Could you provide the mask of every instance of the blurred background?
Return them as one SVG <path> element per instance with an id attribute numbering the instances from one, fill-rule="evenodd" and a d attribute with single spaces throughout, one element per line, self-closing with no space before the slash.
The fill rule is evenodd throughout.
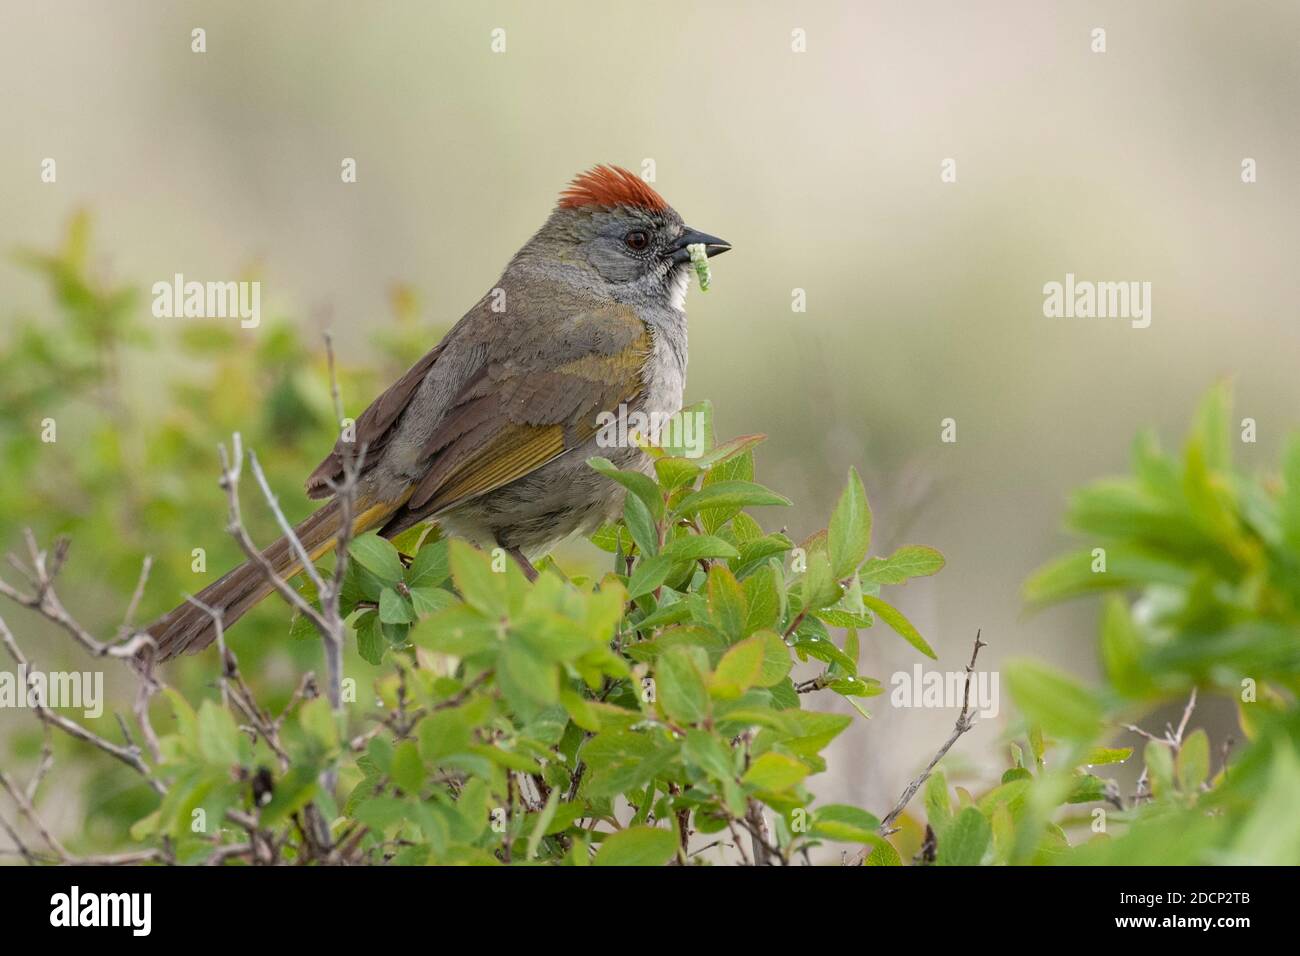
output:
<path id="1" fill-rule="evenodd" d="M 712 399 L 721 435 L 764 432 L 757 477 L 797 503 L 759 519 L 800 539 L 823 525 L 851 464 L 862 470 L 876 515 L 876 554 L 910 541 L 940 548 L 948 568 L 891 593 L 939 653 L 939 668 L 960 670 L 978 627 L 990 644 L 980 664 L 1035 654 L 1086 678 L 1095 674 L 1095 603 L 1025 616 L 1018 590 L 1027 574 L 1066 543 L 1059 525 L 1068 488 L 1123 468 L 1136 430 L 1150 424 L 1174 445 L 1199 395 L 1219 377 L 1234 379 L 1238 416 L 1257 419 L 1259 442 L 1238 448 L 1246 469 L 1267 467 L 1300 414 L 1297 240 L 1300 7 L 1291 2 L 1000 3 L 485 2 L 53 3 L 0 7 L 0 550 L 22 550 L 21 528 L 74 536 L 63 600 L 100 634 L 112 633 L 146 552 L 157 561 L 139 616 L 148 620 L 232 564 L 214 445 L 237 428 L 257 450 L 293 518 L 308 512 L 300 481 L 330 445 L 329 403 L 319 332 L 333 330 L 345 365 L 345 405 L 354 415 L 486 291 L 574 174 L 600 161 L 655 171 L 655 185 L 691 224 L 732 241 L 707 296 L 692 290 L 689 401 Z M 955 710 L 896 710 L 884 696 L 839 740 L 815 790 L 883 812 L 949 733 Z M 247 331 L 230 319 L 154 319 L 148 287 L 177 273 L 197 281 L 261 280 L 263 324 Z M 1151 282 L 1152 323 L 1043 317 L 1043 286 L 1070 272 L 1085 280 Z M 231 635 L 246 667 L 283 695 L 301 668 L 319 666 L 317 645 L 280 642 L 286 613 L 266 607 Z M 84 788 L 68 782 L 65 824 L 92 818 L 87 840 L 109 842 L 132 813 L 126 778 L 107 767 Z M 44 668 L 85 664 L 32 616 L 6 605 L 0 611 Z M 864 634 L 862 672 L 885 680 L 920 657 L 880 627 Z M 32 761 L 41 744 L 30 715 L 0 711 L 0 763 Z M 1009 704 L 957 746 L 956 764 L 985 765 L 1008 718 Z M 212 655 L 178 665 L 183 678 L 211 681 Z M 110 709 L 129 708 L 123 683 L 110 670 Z M 577 544 L 559 558 L 576 567 L 599 559 Z M 57 420 L 57 443 L 38 440 L 45 418 Z M 206 53 L 191 53 L 192 29 L 206 30 Z M 196 547 L 207 551 L 207 574 L 190 571 Z M 343 159 L 356 159 L 357 182 L 341 182 Z M 1243 159 L 1256 160 L 1258 182 L 1242 183 Z M 957 442 L 940 442 L 943 419 L 955 419 Z M 41 182 L 44 159 L 57 161 L 57 182 Z M 941 181 L 944 160 L 955 160 L 956 182 Z M 1105 28 L 1105 53 L 1092 52 L 1096 27 Z"/>

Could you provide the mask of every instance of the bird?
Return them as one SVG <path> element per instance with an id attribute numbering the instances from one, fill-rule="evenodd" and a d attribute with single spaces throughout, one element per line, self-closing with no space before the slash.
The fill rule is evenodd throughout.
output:
<path id="1" fill-rule="evenodd" d="M 497 283 L 414 365 L 366 408 L 305 481 L 309 499 L 330 499 L 293 530 L 312 562 L 334 549 L 343 521 L 337 490 L 347 462 L 359 463 L 350 533 L 375 532 L 389 539 L 421 523 L 436 522 L 442 532 L 484 549 L 502 548 L 534 579 L 533 563 L 570 535 L 589 534 L 621 514 L 624 488 L 586 464 L 596 454 L 620 467 L 652 472 L 651 460 L 639 446 L 609 447 L 598 430 L 602 415 L 640 413 L 653 424 L 681 410 L 687 365 L 686 295 L 693 268 L 689 246 L 701 245 L 707 258 L 731 250 L 731 243 L 689 226 L 646 180 L 625 168 L 603 163 L 577 175 L 563 190 L 543 226 L 513 255 Z M 262 567 L 248 560 L 151 625 L 154 662 L 202 650 L 217 636 L 212 611 L 227 629 L 274 589 Z M 299 553 L 286 535 L 264 550 L 263 557 L 283 580 L 303 571 Z"/>

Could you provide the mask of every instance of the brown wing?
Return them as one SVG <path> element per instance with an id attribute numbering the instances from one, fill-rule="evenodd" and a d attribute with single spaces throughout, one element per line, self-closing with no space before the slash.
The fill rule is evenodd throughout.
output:
<path id="1" fill-rule="evenodd" d="M 355 443 L 345 443 L 342 435 L 336 443 L 333 450 L 309 476 L 306 485 L 309 498 L 324 498 L 334 493 L 330 483 L 341 481 L 344 452 L 359 450 L 363 445 L 367 448 L 362 470 L 368 470 L 380 460 L 383 450 L 393 433 L 395 425 L 442 350 L 440 344 L 428 352 L 393 385 L 368 406 L 355 423 Z"/>
<path id="2" fill-rule="evenodd" d="M 630 307 L 615 306 L 573 316 L 541 336 L 537 329 L 521 328 L 506 347 L 493 348 L 494 355 L 467 384 L 424 448 L 429 467 L 405 507 L 426 516 L 510 483 L 592 438 L 601 411 L 616 411 L 620 403 L 632 403 L 643 388 L 642 371 L 653 349 L 649 330 Z"/>

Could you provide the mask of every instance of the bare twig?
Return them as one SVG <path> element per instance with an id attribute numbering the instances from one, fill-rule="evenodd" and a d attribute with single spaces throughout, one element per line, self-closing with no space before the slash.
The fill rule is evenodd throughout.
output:
<path id="1" fill-rule="evenodd" d="M 132 659 L 142 648 L 153 645 L 152 638 L 145 634 L 136 634 L 128 640 L 114 643 L 101 642 L 75 620 L 65 609 L 54 590 L 54 580 L 66 559 L 69 543 L 67 538 L 57 538 L 52 554 L 39 549 L 30 528 L 23 530 L 31 560 L 30 569 L 24 567 L 14 556 L 10 555 L 10 562 L 23 573 L 36 589 L 32 594 L 24 593 L 0 579 L 0 595 L 36 611 L 71 635 L 82 647 L 94 656 Z"/>
<path id="2" fill-rule="evenodd" d="M 253 542 L 243 522 L 238 487 L 241 475 L 243 450 L 241 435 L 237 432 L 232 435 L 232 454 L 228 454 L 224 443 L 217 448 L 221 464 L 221 485 L 227 495 L 229 512 L 228 529 L 248 559 L 258 566 L 266 580 L 294 610 L 308 618 L 322 633 L 328 626 L 320 613 L 280 575 L 274 565 Z M 280 522 L 286 523 L 277 503 L 272 497 L 267 501 Z M 298 541 L 290 526 L 289 535 L 293 540 Z M 299 541 L 296 548 L 302 549 Z"/>
<path id="3" fill-rule="evenodd" d="M 166 787 L 154 775 L 141 758 L 138 748 L 120 746 L 90 731 L 81 725 L 51 710 L 38 700 L 32 700 L 32 709 L 41 720 L 84 742 L 89 743 L 137 771 L 159 795 L 166 793 Z M 29 665 L 3 618 L 0 618 L 0 641 L 20 668 L 25 670 Z"/>
<path id="4" fill-rule="evenodd" d="M 136 611 L 146 588 L 152 565 L 152 556 L 146 555 L 143 560 L 141 570 L 136 587 L 132 594 L 122 620 L 118 635 L 119 640 L 123 639 L 130 635 L 134 629 L 132 622 Z"/>
<path id="5" fill-rule="evenodd" d="M 48 724 L 43 724 L 43 737 L 41 753 L 36 767 L 26 789 L 26 795 L 29 801 L 35 801 L 41 784 L 53 765 L 53 751 L 51 741 L 51 730 Z"/>
<path id="6" fill-rule="evenodd" d="M 255 452 L 250 448 L 247 453 L 250 466 L 264 499 L 270 508 L 284 536 L 295 553 L 304 571 L 319 593 L 326 587 L 310 555 L 279 505 L 278 498 L 271 489 Z"/>
<path id="7" fill-rule="evenodd" d="M 2 815 L 0 815 L 0 829 L 3 829 L 14 846 L 13 852 L 22 857 L 28 864 L 33 865 L 43 862 L 27 845 L 17 832 L 15 827 Z"/>
<path id="8" fill-rule="evenodd" d="M 156 764 L 162 761 L 161 745 L 150 719 L 149 712 L 149 704 L 152 697 L 163 686 L 153 675 L 153 663 L 151 657 L 140 661 L 137 671 L 139 678 L 139 687 L 133 709 L 136 720 L 152 759 Z"/>
<path id="9" fill-rule="evenodd" d="M 953 725 L 953 732 L 935 754 L 920 775 L 908 784 L 898 801 L 880 823 L 881 836 L 891 834 L 893 823 L 907 806 L 946 755 L 961 736 L 975 726 L 975 715 L 971 710 L 971 681 L 975 675 L 975 662 L 979 657 L 980 648 L 987 648 L 988 644 L 980 639 L 980 631 L 975 631 L 975 650 L 971 654 L 971 662 L 966 667 L 966 690 L 962 697 L 962 711 L 957 716 L 957 723 Z M 865 857 L 865 853 L 859 853 L 859 862 Z"/>
<path id="10" fill-rule="evenodd" d="M 68 852 L 53 835 L 37 813 L 33 805 L 24 793 L 4 772 L 0 771 L 0 785 L 14 802 L 22 816 L 29 821 L 46 844 L 60 859 L 68 859 Z"/>
<path id="11" fill-rule="evenodd" d="M 330 585 L 318 587 L 323 615 L 329 627 L 320 629 L 326 656 L 327 693 L 334 710 L 341 709 L 342 658 L 344 643 L 344 623 L 338 607 L 349 560 L 349 546 L 354 530 L 355 509 L 359 483 L 367 451 L 366 443 L 355 449 L 345 430 L 341 392 L 338 381 L 332 337 L 326 332 L 325 339 L 332 398 L 340 435 L 342 482 L 328 482 L 339 505 L 339 524 L 335 545 L 335 564 Z"/>
<path id="12" fill-rule="evenodd" d="M 1198 688 L 1193 686 L 1177 729 L 1172 734 L 1171 741 L 1176 749 L 1180 749 L 1183 742 L 1183 736 L 1196 705 L 1198 694 Z"/>
<path id="13" fill-rule="evenodd" d="M 1123 728 L 1141 737 L 1147 741 L 1169 746 L 1172 750 L 1175 758 L 1180 754 L 1184 741 L 1184 735 L 1198 700 L 1198 688 L 1193 686 L 1177 727 L 1166 722 L 1166 733 L 1162 737 L 1133 724 L 1122 724 Z M 1144 765 L 1136 784 L 1132 800 L 1134 807 L 1143 800 L 1152 798 L 1148 777 L 1148 768 Z M 1119 807 L 1123 809 L 1122 800 Z"/>

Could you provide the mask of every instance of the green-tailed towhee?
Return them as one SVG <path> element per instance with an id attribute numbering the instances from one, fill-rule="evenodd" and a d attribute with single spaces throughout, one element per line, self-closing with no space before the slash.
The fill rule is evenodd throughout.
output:
<path id="1" fill-rule="evenodd" d="M 482 547 L 505 547 L 531 575 L 530 562 L 574 532 L 588 533 L 620 514 L 624 489 L 585 464 L 590 455 L 605 456 L 621 467 L 649 469 L 647 455 L 634 445 L 612 448 L 597 442 L 598 417 L 621 410 L 659 420 L 681 408 L 687 360 L 686 293 L 692 270 L 688 245 L 703 244 L 709 256 L 726 252 L 730 244 L 693 229 L 643 180 L 625 169 L 602 165 L 573 179 L 543 227 L 514 255 L 494 289 L 473 306 L 441 341 L 366 409 L 306 482 L 309 497 L 329 498 L 347 457 L 364 449 L 352 532 L 376 531 L 387 538 L 428 520 Z M 150 627 L 160 661 L 206 647 L 216 636 L 209 614 L 185 602 Z M 220 610 L 226 627 L 271 592 L 262 569 L 248 561 L 199 593 L 202 604 Z M 332 549 L 340 528 L 340 504 L 332 499 L 294 529 L 313 560 Z M 283 578 L 302 569 L 286 538 L 263 552 Z"/>

